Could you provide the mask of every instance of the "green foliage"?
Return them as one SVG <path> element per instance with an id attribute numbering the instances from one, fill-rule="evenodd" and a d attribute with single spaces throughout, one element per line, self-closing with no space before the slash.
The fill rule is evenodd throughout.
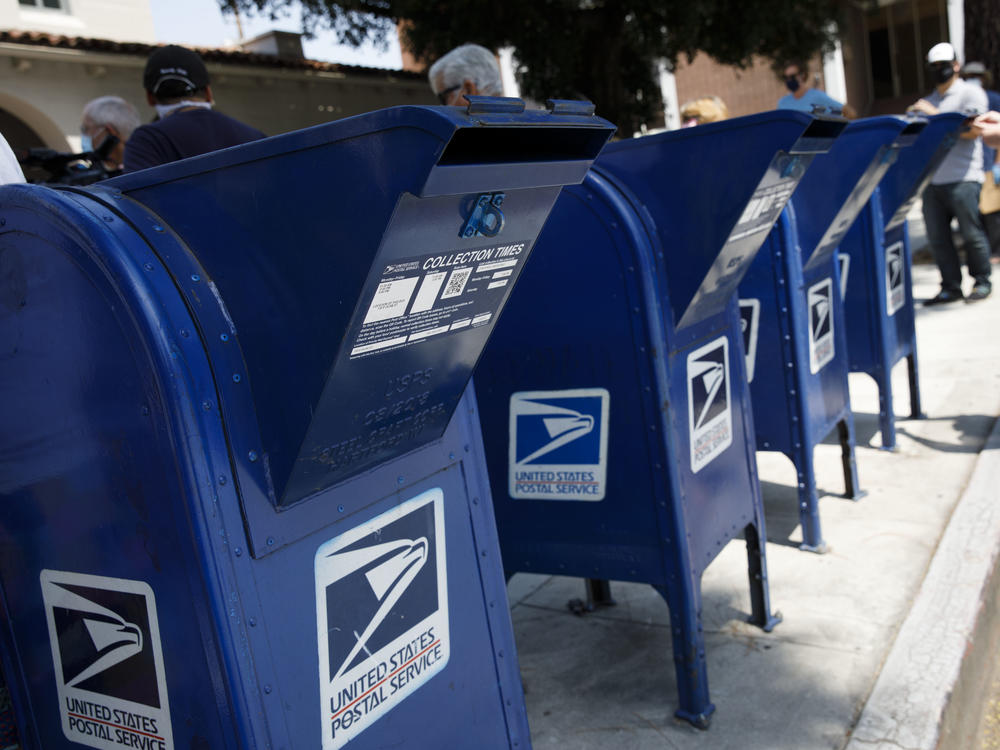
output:
<path id="1" fill-rule="evenodd" d="M 655 120 L 662 107 L 656 67 L 661 59 L 671 68 L 682 55 L 690 59 L 701 50 L 722 63 L 746 68 L 756 54 L 779 61 L 808 58 L 831 44 L 830 25 L 838 19 L 839 0 L 494 0 L 341 0 L 219 0 L 223 9 L 278 14 L 292 6 L 301 6 L 307 32 L 319 27 L 331 29 L 340 41 L 356 46 L 366 41 L 384 45 L 387 35 L 395 32 L 397 21 L 405 20 L 406 43 L 419 59 L 431 61 L 461 43 L 474 42 L 493 49 L 512 45 L 520 67 L 517 72 L 523 95 L 541 101 L 550 98 L 588 98 L 596 104 L 598 113 L 618 124 L 622 133 L 633 133 L 643 123 Z"/>

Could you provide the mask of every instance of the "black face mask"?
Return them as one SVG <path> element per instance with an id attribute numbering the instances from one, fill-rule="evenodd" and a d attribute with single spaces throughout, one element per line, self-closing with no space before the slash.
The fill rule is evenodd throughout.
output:
<path id="1" fill-rule="evenodd" d="M 789 77 L 785 79 L 785 84 L 788 90 L 793 93 L 800 88 L 800 82 L 798 77 Z"/>
<path id="2" fill-rule="evenodd" d="M 930 76 L 935 85 L 943 84 L 949 81 L 955 74 L 952 64 L 945 65 L 934 65 L 929 67 Z"/>

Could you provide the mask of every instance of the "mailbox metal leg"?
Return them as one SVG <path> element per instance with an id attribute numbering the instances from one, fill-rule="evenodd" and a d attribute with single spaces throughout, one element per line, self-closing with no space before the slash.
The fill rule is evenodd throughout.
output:
<path id="1" fill-rule="evenodd" d="M 892 451 L 896 450 L 896 441 L 895 420 L 893 406 L 893 396 L 891 380 L 891 366 L 881 366 L 876 369 L 876 377 L 879 393 L 879 423 L 881 435 L 881 450 Z"/>
<path id="2" fill-rule="evenodd" d="M 826 552 L 826 544 L 822 537 L 821 527 L 818 509 L 818 496 L 816 486 L 812 445 L 800 437 L 799 447 L 789 456 L 795 465 L 797 476 L 799 511 L 803 540 L 800 549 L 821 554 Z"/>
<path id="3" fill-rule="evenodd" d="M 586 600 L 575 598 L 570 600 L 567 605 L 571 612 L 579 616 L 589 612 L 592 612 L 601 607 L 607 607 L 617 605 L 611 593 L 610 581 L 601 579 L 585 579 Z"/>
<path id="4" fill-rule="evenodd" d="M 769 597 L 769 585 L 766 568 L 766 559 L 764 547 L 765 541 L 765 534 L 759 533 L 756 525 L 748 524 L 745 528 L 745 535 L 748 557 L 748 570 L 750 582 L 751 614 L 747 621 L 760 627 L 767 633 L 783 620 L 779 611 L 772 614 Z"/>
<path id="5" fill-rule="evenodd" d="M 838 431 L 842 452 L 842 459 L 845 482 L 845 498 L 859 500 L 866 494 L 859 487 L 855 454 L 855 434 L 852 414 L 848 412 L 846 417 L 838 423 Z"/>
<path id="6" fill-rule="evenodd" d="M 700 729 L 708 729 L 716 706 L 710 701 L 709 694 L 703 630 L 700 626 L 701 598 L 697 585 L 670 587 L 653 585 L 668 604 L 670 615 L 674 662 L 678 693 L 679 706 L 674 715 Z"/>
<path id="7" fill-rule="evenodd" d="M 917 355 L 915 351 L 906 357 L 907 363 L 909 383 L 911 418 L 918 419 L 922 419 L 926 417 L 922 410 L 919 384 Z"/>

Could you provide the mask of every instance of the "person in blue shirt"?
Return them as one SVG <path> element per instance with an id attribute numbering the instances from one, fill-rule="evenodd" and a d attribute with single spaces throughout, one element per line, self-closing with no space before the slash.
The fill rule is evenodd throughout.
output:
<path id="1" fill-rule="evenodd" d="M 790 93 L 782 97 L 777 104 L 777 109 L 792 109 L 812 113 L 816 107 L 824 108 L 830 113 L 841 113 L 846 117 L 851 118 L 855 117 L 854 111 L 845 103 L 840 102 L 819 89 L 813 88 L 809 84 L 810 72 L 807 64 L 789 63 L 784 67 L 782 77 Z"/>

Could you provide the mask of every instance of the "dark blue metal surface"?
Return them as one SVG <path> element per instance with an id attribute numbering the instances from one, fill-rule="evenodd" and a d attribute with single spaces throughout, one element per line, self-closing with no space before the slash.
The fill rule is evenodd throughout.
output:
<path id="1" fill-rule="evenodd" d="M 581 186 L 565 189 L 475 373 L 505 569 L 650 583 L 669 604 L 680 717 L 706 727 L 714 708 L 709 696 L 700 613 L 701 574 L 728 541 L 745 534 L 749 559 L 751 621 L 767 630 L 773 627 L 766 576 L 764 521 L 756 472 L 752 423 L 733 290 L 815 151 L 827 148 L 843 124 L 791 112 L 776 112 L 609 145 Z"/>
<path id="2" fill-rule="evenodd" d="M 818 551 L 826 549 L 820 527 L 813 450 L 836 426 L 841 443 L 847 497 L 859 497 L 855 457 L 855 444 L 847 377 L 847 347 L 836 248 L 878 183 L 895 160 L 901 148 L 913 142 L 924 123 L 897 117 L 879 117 L 851 122 L 828 153 L 816 157 L 740 286 L 741 305 L 758 309 L 751 388 L 758 450 L 778 450 L 789 456 L 796 468 L 803 548 Z"/>
<path id="3" fill-rule="evenodd" d="M 876 380 L 879 391 L 879 419 L 882 448 L 890 450 L 896 448 L 896 437 L 891 372 L 896 363 L 906 358 L 908 371 L 911 417 L 921 416 L 914 308 L 911 284 L 911 255 L 906 215 L 956 140 L 966 118 L 959 113 L 945 113 L 931 117 L 914 143 L 903 151 L 881 181 L 841 244 L 840 250 L 848 256 L 850 272 L 845 284 L 845 321 L 850 333 L 847 344 L 850 371 L 868 373 Z"/>
<path id="4" fill-rule="evenodd" d="M 421 293 L 422 284 L 450 255 L 451 269 L 479 267 L 462 254 L 492 250 L 515 279 L 563 182 L 580 181 L 613 127 L 585 113 L 497 113 L 486 100 L 475 116 L 453 108 L 400 108 L 367 115 L 131 175 L 96 189 L 57 192 L 32 185 L 0 189 L 0 378 L 4 417 L 0 434 L 0 505 L 3 662 L 26 748 L 134 746 L 214 748 L 459 747 L 475 736 L 477 747 L 530 747 L 470 373 L 511 285 L 487 290 L 492 273 L 472 270 L 462 288 L 441 285 L 471 310 L 492 309 L 491 319 L 428 335 L 425 325 L 450 323 L 442 296 Z M 360 458 L 335 463 L 315 447 L 352 430 L 365 445 Z M 394 299 L 393 283 L 411 279 L 413 305 Z M 372 309 L 395 312 L 393 327 L 371 325 Z M 378 345 L 402 330 L 406 342 Z M 437 318 L 412 309 L 427 304 Z"/>

